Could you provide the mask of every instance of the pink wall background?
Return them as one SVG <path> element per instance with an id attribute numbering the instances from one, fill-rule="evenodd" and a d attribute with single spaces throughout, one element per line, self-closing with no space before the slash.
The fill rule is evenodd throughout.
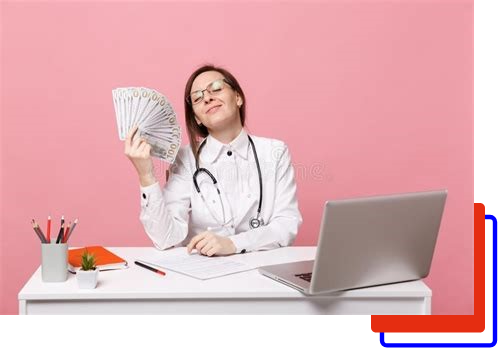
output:
<path id="1" fill-rule="evenodd" d="M 172 102 L 184 127 L 182 98 L 185 81 L 197 66 L 208 61 L 227 67 L 235 74 L 246 92 L 248 105 L 248 126 L 251 133 L 285 140 L 289 145 L 297 173 L 300 207 L 305 220 L 295 245 L 315 245 L 324 201 L 328 199 L 448 187 L 449 196 L 430 276 L 426 281 L 433 291 L 433 312 L 439 314 L 473 314 L 473 1 L 411 1 L 399 2 L 375 1 L 316 3 L 301 1 L 291 3 L 218 3 L 214 2 L 166 3 L 24 3 L 2 2 L 1 108 L 1 251 L 0 272 L 2 313 L 17 313 L 17 294 L 40 263 L 40 247 L 30 226 L 31 217 L 43 222 L 48 214 L 81 219 L 71 245 L 151 246 L 140 224 L 138 180 L 117 136 L 111 89 L 122 86 L 148 86 L 163 92 Z"/>
<path id="2" fill-rule="evenodd" d="M 472 107 L 473 123 L 472 142 L 473 146 L 472 151 L 474 175 L 474 203 L 500 203 L 500 164 L 498 155 L 500 148 L 500 138 L 498 134 L 500 127 L 500 104 L 498 84 L 500 80 L 500 41 L 496 39 L 500 34 L 500 2 L 497 1 L 474 6 L 472 14 L 473 25 L 472 58 Z"/>

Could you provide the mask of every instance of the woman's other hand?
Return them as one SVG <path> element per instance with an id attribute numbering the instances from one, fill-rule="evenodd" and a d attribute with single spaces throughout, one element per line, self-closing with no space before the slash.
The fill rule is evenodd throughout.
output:
<path id="1" fill-rule="evenodd" d="M 221 255 L 228 255 L 236 253 L 236 248 L 233 243 L 231 239 L 221 236 L 217 235 L 210 231 L 206 231 L 192 238 L 190 242 L 187 246 L 187 251 L 189 255 L 193 249 L 196 249 L 200 254 L 208 256 Z"/>

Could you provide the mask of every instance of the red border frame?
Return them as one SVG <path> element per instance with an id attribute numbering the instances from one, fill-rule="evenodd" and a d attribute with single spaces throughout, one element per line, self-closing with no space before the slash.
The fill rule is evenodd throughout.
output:
<path id="1" fill-rule="evenodd" d="M 373 332 L 381 333 L 384 332 L 405 332 L 409 333 L 414 332 L 424 333 L 441 332 L 483 332 L 485 328 L 485 219 L 485 206 L 480 203 L 474 203 L 474 315 L 371 315 L 371 328 Z"/>

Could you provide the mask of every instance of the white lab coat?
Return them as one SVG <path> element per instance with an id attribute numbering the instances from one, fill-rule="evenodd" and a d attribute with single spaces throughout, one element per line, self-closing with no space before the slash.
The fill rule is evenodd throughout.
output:
<path id="1" fill-rule="evenodd" d="M 187 245 L 192 237 L 209 229 L 217 234 L 228 237 L 233 241 L 237 253 L 259 250 L 265 250 L 289 245 L 293 243 L 302 222 L 302 217 L 298 207 L 294 171 L 288 149 L 284 142 L 274 139 L 252 136 L 262 171 L 263 193 L 261 216 L 265 225 L 252 230 L 249 225 L 250 219 L 256 216 L 259 199 L 259 186 L 258 173 L 252 149 L 246 131 L 242 131 L 230 144 L 224 144 L 209 135 L 200 155 L 200 166 L 208 169 L 216 178 L 221 192 L 227 224 L 223 226 L 223 214 L 220 200 L 212 181 L 204 172 L 197 177 L 199 186 L 206 200 L 206 205 L 193 184 L 193 175 L 196 169 L 195 158 L 189 145 L 181 147 L 174 163 L 171 167 L 168 181 L 162 190 L 158 182 L 146 187 L 141 187 L 141 206 L 140 219 L 147 234 L 158 249 Z M 211 205 L 211 213 L 206 206 Z"/>

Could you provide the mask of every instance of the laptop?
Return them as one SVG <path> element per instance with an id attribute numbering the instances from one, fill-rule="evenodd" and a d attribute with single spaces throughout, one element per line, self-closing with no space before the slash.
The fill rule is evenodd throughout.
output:
<path id="1" fill-rule="evenodd" d="M 319 294 L 426 278 L 429 272 L 447 196 L 447 190 L 432 191 L 329 201 L 325 202 L 315 260 L 264 266 L 259 268 L 259 272 L 266 276 L 309 295 Z"/>

